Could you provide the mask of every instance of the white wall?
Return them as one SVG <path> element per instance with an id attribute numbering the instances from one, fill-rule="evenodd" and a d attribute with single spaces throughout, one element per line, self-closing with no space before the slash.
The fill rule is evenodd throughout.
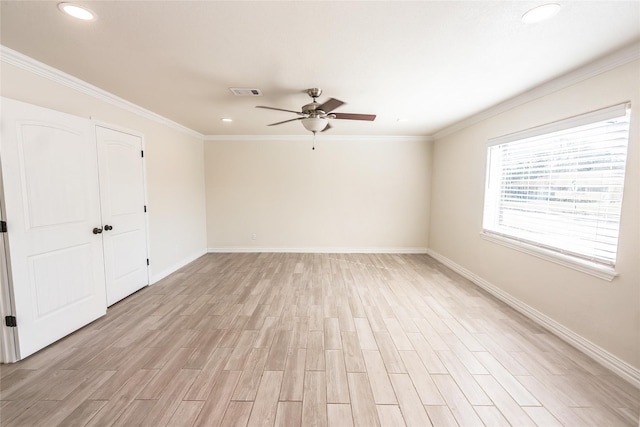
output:
<path id="1" fill-rule="evenodd" d="M 208 247 L 212 250 L 253 250 L 352 251 L 424 251 L 427 245 L 430 189 L 431 145 L 426 139 L 406 138 L 343 138 L 321 135 L 317 136 L 316 149 L 312 150 L 311 133 L 296 140 L 287 137 L 280 140 L 264 139 L 205 142 Z M 256 233 L 256 240 L 251 240 L 252 233 Z"/>
<path id="2" fill-rule="evenodd" d="M 635 61 L 487 119 L 434 142 L 430 234 L 429 249 L 436 254 L 441 255 L 569 329 L 634 367 L 640 370 L 640 230 L 639 226 L 640 172 L 640 133 L 639 129 L 640 93 L 640 61 Z M 610 282 L 481 239 L 486 150 L 485 144 L 488 139 L 620 103 L 632 101 L 632 116 L 617 266 L 619 276 Z"/>
<path id="3" fill-rule="evenodd" d="M 153 282 L 205 252 L 206 246 L 206 231 L 203 150 L 202 137 L 194 136 L 120 108 L 102 100 L 18 67 L 2 62 L 0 92 L 2 96 L 83 117 L 88 117 L 144 134 L 146 149 L 146 168 L 150 241 L 151 276 Z"/>

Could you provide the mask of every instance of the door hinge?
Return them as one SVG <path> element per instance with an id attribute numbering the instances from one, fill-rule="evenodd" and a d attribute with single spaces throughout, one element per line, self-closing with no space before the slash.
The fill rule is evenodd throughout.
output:
<path id="1" fill-rule="evenodd" d="M 151 265 L 150 264 L 150 262 L 148 258 L 146 260 L 147 266 Z"/>
<path id="2" fill-rule="evenodd" d="M 14 316 L 5 316 L 5 323 L 7 327 L 16 327 L 17 325 L 16 317 Z"/>
<path id="3" fill-rule="evenodd" d="M 141 157 L 144 157 L 144 152 L 145 151 L 141 150 Z"/>
<path id="4" fill-rule="evenodd" d="M 144 212 L 147 212 L 147 207 L 148 206 L 144 205 Z"/>
<path id="5" fill-rule="evenodd" d="M 0 233 L 6 233 L 7 231 L 7 225 L 6 221 L 0 221 Z"/>

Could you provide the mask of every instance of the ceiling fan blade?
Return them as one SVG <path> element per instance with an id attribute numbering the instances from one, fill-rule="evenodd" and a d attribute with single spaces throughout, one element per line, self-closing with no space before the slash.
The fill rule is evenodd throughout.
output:
<path id="1" fill-rule="evenodd" d="M 273 123 L 266 126 L 273 126 L 278 125 L 289 122 L 300 120 L 301 120 L 305 117 L 299 117 L 301 118 L 296 118 L 279 122 Z"/>
<path id="2" fill-rule="evenodd" d="M 332 128 L 331 124 L 329 123 L 327 123 L 327 126 L 320 132 L 324 132 Z"/>
<path id="3" fill-rule="evenodd" d="M 328 113 L 341 106 L 345 104 L 343 101 L 338 100 L 334 98 L 331 98 L 323 104 L 318 107 L 318 109 L 323 111 L 326 113 Z"/>
<path id="4" fill-rule="evenodd" d="M 273 107 L 263 106 L 256 106 L 256 108 L 268 109 L 273 110 L 289 112 L 300 115 L 302 115 L 302 113 L 297 111 L 290 110 L 277 108 Z"/>
<path id="5" fill-rule="evenodd" d="M 332 113 L 335 119 L 361 120 L 366 121 L 371 121 L 375 120 L 376 116 L 377 115 L 366 114 L 362 114 L 342 113 Z"/>

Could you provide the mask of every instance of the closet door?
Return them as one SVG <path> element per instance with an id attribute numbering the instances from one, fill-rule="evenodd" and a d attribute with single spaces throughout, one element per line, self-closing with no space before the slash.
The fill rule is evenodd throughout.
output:
<path id="1" fill-rule="evenodd" d="M 96 145 L 94 128 L 90 120 L 3 98 L 2 107 L 0 154 L 2 168 L 12 280 L 12 289 L 17 328 L 19 358 L 23 358 L 87 324 L 106 313 L 106 303 L 101 226 Z"/>
<path id="2" fill-rule="evenodd" d="M 148 284 L 147 263 L 147 247 L 145 213 L 143 158 L 141 157 L 142 141 L 140 137 L 100 126 L 96 126 L 102 220 L 104 230 L 102 234 L 104 247 L 107 305 L 111 305 L 140 289 Z"/>

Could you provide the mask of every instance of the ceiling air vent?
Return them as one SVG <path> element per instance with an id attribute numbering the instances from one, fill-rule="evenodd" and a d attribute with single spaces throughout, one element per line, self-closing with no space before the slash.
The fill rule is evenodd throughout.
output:
<path id="1" fill-rule="evenodd" d="M 262 92 L 260 89 L 250 88 L 229 88 L 234 95 L 239 96 L 262 96 Z"/>

